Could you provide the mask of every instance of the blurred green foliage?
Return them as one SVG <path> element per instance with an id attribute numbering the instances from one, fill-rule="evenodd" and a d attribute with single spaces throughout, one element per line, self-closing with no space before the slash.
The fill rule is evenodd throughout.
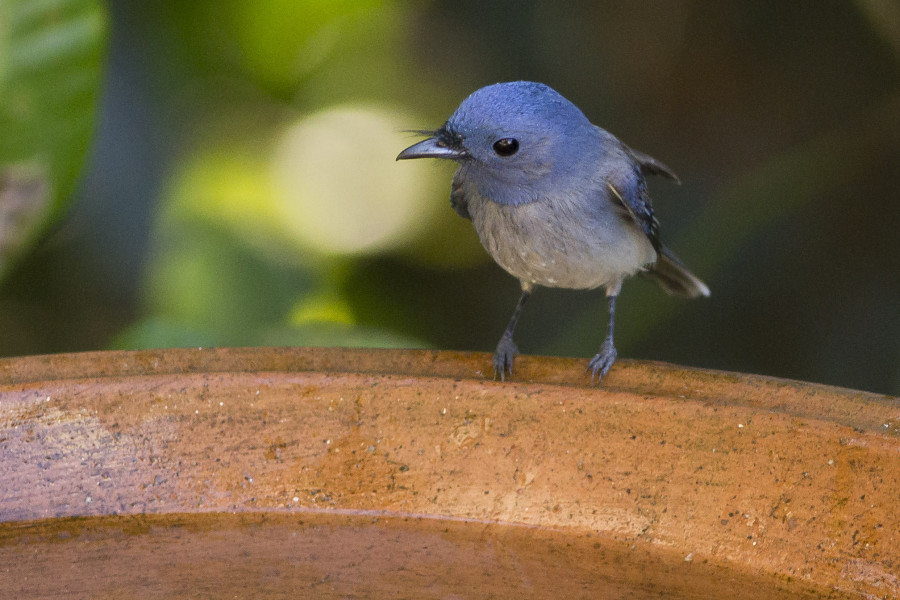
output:
<path id="1" fill-rule="evenodd" d="M 69 200 L 77 178 L 85 161 L 93 131 L 102 72 L 102 57 L 106 39 L 106 16 L 99 0 L 1 0 L 0 5 L 0 279 L 6 274 L 14 260 L 52 220 L 58 217 Z"/>
<path id="2" fill-rule="evenodd" d="M 900 8 L 888 0 L 804 4 L 749 0 L 714 3 L 409 2 L 389 0 L 294 0 L 109 3 L 69 0 L 0 0 L 0 164 L 18 197 L 44 197 L 47 208 L 26 226 L 30 241 L 68 201 L 92 132 L 107 26 L 111 37 L 97 149 L 76 195 L 74 210 L 0 287 L 0 355 L 87 349 L 260 344 L 414 346 L 492 350 L 517 297 L 517 283 L 488 260 L 470 225 L 447 206 L 452 165 L 393 162 L 397 153 L 415 138 L 407 130 L 439 126 L 468 92 L 497 80 L 532 79 L 547 82 L 577 103 L 593 121 L 675 168 L 685 184 L 650 183 L 665 240 L 713 289 L 709 301 L 681 302 L 639 282 L 626 284 L 619 310 L 618 336 L 621 355 L 788 376 L 900 394 L 900 256 L 893 241 L 900 221 L 895 178 L 900 169 Z M 604 302 L 598 293 L 540 290 L 523 314 L 518 345 L 525 351 L 591 356 L 603 335 Z"/>

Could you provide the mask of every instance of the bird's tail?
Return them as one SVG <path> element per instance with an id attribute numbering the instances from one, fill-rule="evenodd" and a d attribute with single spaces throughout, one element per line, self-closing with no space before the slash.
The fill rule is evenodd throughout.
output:
<path id="1" fill-rule="evenodd" d="M 692 274 L 682 262 L 667 248 L 662 246 L 658 254 L 658 261 L 641 274 L 655 281 L 666 293 L 691 298 L 710 295 L 709 289 L 702 281 Z"/>

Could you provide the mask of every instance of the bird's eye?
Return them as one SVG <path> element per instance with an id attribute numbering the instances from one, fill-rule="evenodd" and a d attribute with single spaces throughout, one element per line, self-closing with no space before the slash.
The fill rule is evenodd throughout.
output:
<path id="1" fill-rule="evenodd" d="M 493 148 L 496 154 L 502 157 L 507 157 L 511 156 L 517 152 L 519 147 L 519 144 L 517 140 L 513 138 L 503 138 L 498 140 L 493 144 Z"/>

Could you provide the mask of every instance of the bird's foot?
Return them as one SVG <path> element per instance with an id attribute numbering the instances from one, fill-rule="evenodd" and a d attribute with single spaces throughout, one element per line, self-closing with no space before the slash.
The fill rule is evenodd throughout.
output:
<path id="1" fill-rule="evenodd" d="M 494 373 L 495 380 L 499 373 L 501 381 L 505 381 L 505 377 L 507 372 L 511 377 L 514 358 L 519 352 L 517 347 L 511 337 L 503 336 L 499 341 L 493 357 Z"/>
<path id="2" fill-rule="evenodd" d="M 591 383 L 592 385 L 596 376 L 598 386 L 602 379 L 608 372 L 616 360 L 618 355 L 616 350 L 611 340 L 608 339 L 603 342 L 599 353 L 592 358 L 589 363 L 587 369 L 592 372 Z"/>

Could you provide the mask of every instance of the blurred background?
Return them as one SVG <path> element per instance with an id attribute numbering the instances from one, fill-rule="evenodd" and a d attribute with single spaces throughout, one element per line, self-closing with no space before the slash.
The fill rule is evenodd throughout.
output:
<path id="1" fill-rule="evenodd" d="M 692 301 L 671 298 L 640 278 L 625 283 L 618 309 L 617 340 L 620 356 L 802 379 L 900 395 L 900 5 L 894 0 L 634 2 L 298 0 L 109 2 L 94 0 L 0 0 L 0 356 L 119 348 L 228 345 L 358 345 L 492 351 L 518 298 L 518 283 L 490 261 L 470 226 L 448 207 L 452 166 L 431 161 L 394 162 L 397 152 L 418 139 L 404 130 L 438 127 L 471 91 L 497 81 L 524 79 L 546 82 L 577 104 L 592 121 L 672 167 L 684 181 L 680 187 L 658 179 L 649 184 L 665 242 L 712 288 L 712 298 Z M 605 333 L 606 305 L 602 291 L 539 290 L 526 308 L 516 338 L 524 353 L 591 357 Z"/>

